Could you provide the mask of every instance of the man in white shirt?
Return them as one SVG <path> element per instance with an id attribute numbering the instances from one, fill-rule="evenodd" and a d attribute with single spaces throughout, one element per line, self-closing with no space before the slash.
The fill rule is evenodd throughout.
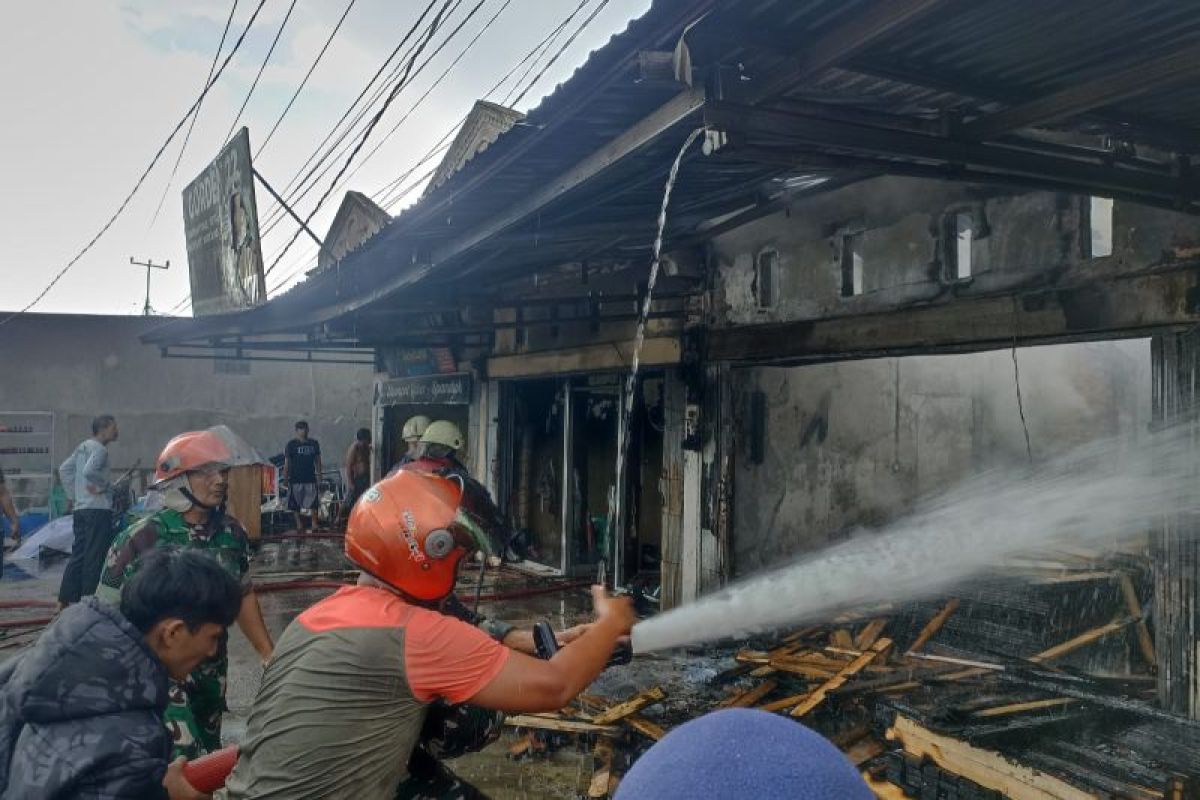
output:
<path id="1" fill-rule="evenodd" d="M 92 423 L 93 436 L 81 443 L 59 468 L 60 480 L 69 500 L 73 505 L 73 521 L 74 541 L 71 555 L 63 575 L 58 597 L 60 609 L 94 592 L 115 533 L 112 520 L 113 487 L 109 478 L 107 445 L 118 439 L 118 427 L 113 415 L 104 414 L 95 418 Z"/>

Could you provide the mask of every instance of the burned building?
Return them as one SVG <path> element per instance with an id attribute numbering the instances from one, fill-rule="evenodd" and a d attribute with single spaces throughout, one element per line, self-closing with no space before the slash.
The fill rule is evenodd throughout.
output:
<path id="1" fill-rule="evenodd" d="M 376 440 L 390 442 L 406 416 L 418 412 L 457 419 L 467 432 L 469 464 L 534 545 L 532 559 L 552 573 L 593 575 L 601 564 L 614 585 L 652 585 L 664 608 L 686 604 L 733 578 L 836 538 L 851 526 L 876 524 L 970 468 L 1067 449 L 1089 430 L 1126 434 L 1190 408 L 1194 387 L 1200 192 L 1190 161 L 1199 141 L 1194 67 L 1200 12 L 1165 0 L 1115 8 L 1068 0 L 1030 6 L 1000 2 L 804 3 L 693 0 L 656 3 L 525 117 L 468 159 L 457 158 L 423 197 L 337 264 L 259 308 L 231 317 L 173 323 L 145 337 L 172 356 L 182 344 L 240 352 L 372 353 L 376 361 Z M 1193 717 L 1200 713 L 1194 521 L 1180 518 L 1154 534 L 1159 692 L 1165 706 Z M 1003 388 L 1007 410 L 1018 410 L 1020 360 L 1031 375 L 1040 363 L 1087 398 L 1050 423 L 1018 419 L 988 402 Z M 1090 367 L 1027 347 L 1153 337 L 1153 344 L 1112 349 Z M 1103 369 L 1154 379 L 1150 399 L 1125 378 L 1093 392 Z M 906 358 L 991 353 L 968 368 Z M 846 446 L 842 455 L 814 454 L 828 440 Z M 673 165 L 679 168 L 666 204 L 663 191 Z M 377 474 L 397 455 L 384 446 Z M 950 444 L 945 431 L 975 431 Z M 636 358 L 640 379 L 625 381 Z"/>

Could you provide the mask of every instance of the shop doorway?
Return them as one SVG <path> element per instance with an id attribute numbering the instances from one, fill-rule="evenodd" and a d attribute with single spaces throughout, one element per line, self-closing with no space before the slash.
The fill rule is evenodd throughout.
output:
<path id="1" fill-rule="evenodd" d="M 526 530 L 527 559 L 566 575 L 605 575 L 617 585 L 627 586 L 636 581 L 653 588 L 660 580 L 662 505 L 660 482 L 663 466 L 663 376 L 650 373 L 641 380 L 635 392 L 619 525 L 610 527 L 611 507 L 617 496 L 615 485 L 618 440 L 623 410 L 623 377 L 613 372 L 564 378 L 512 381 L 501 384 L 500 481 L 501 509 L 510 515 L 516 530 Z"/>
<path id="2" fill-rule="evenodd" d="M 424 415 L 433 420 L 447 420 L 457 425 L 466 439 L 469 435 L 469 406 L 463 405 L 431 404 L 397 404 L 383 407 L 381 436 L 376 444 L 376 452 L 379 463 L 381 476 L 386 474 L 407 453 L 407 445 L 402 436 L 404 423 L 415 415 Z M 471 462 L 471 448 L 468 440 L 458 457 L 473 472 L 474 466 Z"/>

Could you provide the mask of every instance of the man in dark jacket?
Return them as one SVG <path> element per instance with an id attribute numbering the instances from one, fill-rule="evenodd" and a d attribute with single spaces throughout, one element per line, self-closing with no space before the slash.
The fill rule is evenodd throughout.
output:
<path id="1" fill-rule="evenodd" d="M 168 700 L 168 676 L 181 680 L 216 651 L 221 636 L 238 615 L 243 594 L 236 580 L 212 557 L 196 551 L 158 549 L 144 556 L 138 569 L 122 590 L 119 610 L 90 597 L 66 609 L 27 653 L 0 665 L 0 800 L 23 798 L 110 800 L 121 798 L 204 798 L 182 776 L 183 759 L 168 764 L 172 740 L 161 719 Z"/>

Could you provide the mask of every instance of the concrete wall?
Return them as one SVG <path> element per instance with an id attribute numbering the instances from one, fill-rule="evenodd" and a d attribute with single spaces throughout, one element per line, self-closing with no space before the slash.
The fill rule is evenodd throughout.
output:
<path id="1" fill-rule="evenodd" d="M 250 362 L 237 362 L 247 374 L 228 374 L 212 360 L 163 359 L 156 348 L 141 345 L 137 337 L 162 321 L 138 317 L 26 314 L 0 329 L 0 412 L 49 411 L 55 413 L 54 463 L 60 463 L 78 442 L 90 434 L 90 419 L 100 412 L 117 416 L 122 437 L 110 449 L 113 470 L 126 470 L 139 460 L 148 469 L 167 440 L 179 432 L 223 423 L 230 426 L 268 456 L 281 452 L 298 419 L 308 419 L 313 437 L 321 441 L 327 465 L 339 463 L 357 428 L 371 426 L 373 374 L 369 366 Z"/>
<path id="2" fill-rule="evenodd" d="M 948 488 L 969 474 L 1027 459 L 1016 395 L 1011 351 L 995 351 L 968 355 L 907 357 L 801 367 L 742 368 L 733 372 L 736 457 L 733 542 L 734 571 L 741 575 L 779 563 L 780 557 L 820 548 L 859 525 L 877 527 L 901 514 L 915 499 Z M 1018 351 L 1023 402 L 1034 459 L 1045 458 L 1096 437 L 1142 431 L 1150 421 L 1149 340 L 1026 348 Z M 752 394 L 766 395 L 761 463 L 752 463 Z"/>
<path id="3" fill-rule="evenodd" d="M 1091 279 L 1200 257 L 1200 218 L 1116 201 L 1111 208 L 1111 255 L 1093 258 L 1090 197 L 1042 192 L 1012 193 L 973 185 L 891 177 L 875 179 L 797 202 L 789 209 L 721 234 L 711 243 L 710 260 L 714 269 L 710 321 L 715 328 L 864 314 L 923 303 L 1055 284 L 1072 266 L 1083 266 Z M 960 212 L 973 218 L 970 280 L 950 278 L 947 225 Z M 842 296 L 842 241 L 848 233 L 859 237 L 862 260 L 862 294 Z M 778 254 L 774 301 L 764 307 L 757 292 L 756 259 L 767 250 Z"/>

